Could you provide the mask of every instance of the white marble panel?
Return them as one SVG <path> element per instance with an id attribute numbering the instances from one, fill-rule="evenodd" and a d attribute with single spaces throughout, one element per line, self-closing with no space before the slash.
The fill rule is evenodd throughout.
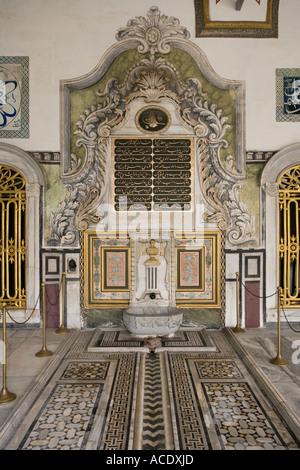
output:
<path id="1" fill-rule="evenodd" d="M 228 253 L 227 255 L 226 253 L 226 278 L 229 279 L 235 279 L 236 277 L 236 272 L 240 271 L 239 270 L 239 254 L 237 253 L 231 253 L 233 254 Z"/>
<path id="2" fill-rule="evenodd" d="M 226 303 L 225 322 L 225 326 L 228 327 L 235 327 L 237 323 L 236 312 L 236 284 L 233 282 L 227 282 L 226 285 Z"/>
<path id="3" fill-rule="evenodd" d="M 68 281 L 66 284 L 67 308 L 66 306 L 67 324 L 67 328 L 81 328 L 80 309 L 80 281 Z"/>

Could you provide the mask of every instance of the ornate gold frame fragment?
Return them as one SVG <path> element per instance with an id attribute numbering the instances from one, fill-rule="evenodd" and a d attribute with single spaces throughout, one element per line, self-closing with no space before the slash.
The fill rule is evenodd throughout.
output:
<path id="1" fill-rule="evenodd" d="M 268 0 L 267 7 L 266 21 L 244 21 L 240 22 L 232 21 L 213 21 L 210 19 L 209 0 L 194 0 L 196 19 L 196 37 L 235 37 L 274 38 L 278 37 L 278 20 L 279 0 Z"/>
<path id="2" fill-rule="evenodd" d="M 177 254 L 179 249 L 186 249 L 187 252 L 202 248 L 203 261 L 201 269 L 203 269 L 202 273 L 202 285 L 199 284 L 198 288 L 190 289 L 178 289 L 178 282 L 176 288 L 176 304 L 178 307 L 193 308 L 221 308 L 221 252 L 220 231 L 206 231 L 202 233 L 190 233 L 181 238 L 175 238 L 176 252 L 176 278 L 180 277 L 180 264 L 177 260 Z"/>
<path id="3" fill-rule="evenodd" d="M 118 234 L 117 239 L 110 236 L 106 233 L 102 236 L 92 231 L 86 231 L 84 235 L 84 286 L 85 308 L 124 308 L 129 305 L 130 275 L 130 255 L 129 240 L 126 234 Z M 114 266 L 115 271 L 113 271 L 112 260 L 108 256 L 114 257 L 115 254 L 118 259 Z M 110 279 L 108 279 L 108 274 L 110 270 Z M 120 262 L 123 263 L 120 270 Z"/>

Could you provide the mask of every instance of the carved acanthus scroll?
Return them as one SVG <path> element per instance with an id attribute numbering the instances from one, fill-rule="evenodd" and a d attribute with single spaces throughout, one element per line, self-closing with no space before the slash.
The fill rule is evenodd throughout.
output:
<path id="1" fill-rule="evenodd" d="M 221 164 L 220 151 L 228 146 L 225 134 L 229 128 L 228 118 L 218 106 L 209 99 L 200 80 L 192 77 L 182 83 L 174 66 L 156 53 L 165 54 L 170 51 L 172 41 L 176 39 L 189 42 L 189 33 L 175 18 L 161 15 L 157 7 L 152 7 L 145 18 L 139 17 L 128 22 L 127 27 L 119 30 L 117 34 L 117 40 L 126 42 L 126 48 L 131 40 L 139 52 L 148 55 L 130 69 L 123 84 L 119 84 L 117 77 L 109 78 L 104 90 L 99 90 L 95 95 L 95 104 L 86 109 L 80 117 L 75 133 L 78 137 L 76 145 L 84 148 L 84 158 L 72 153 L 68 172 L 65 176 L 68 193 L 67 197 L 51 220 L 53 239 L 63 244 L 74 243 L 78 238 L 76 231 L 86 229 L 89 225 L 97 223 L 101 217 L 101 204 L 107 189 L 107 165 L 110 159 L 109 142 L 111 134 L 123 126 L 129 113 L 129 106 L 135 99 L 142 99 L 146 102 L 158 103 L 165 99 L 173 103 L 183 126 L 188 129 L 197 137 L 199 172 L 199 179 L 203 196 L 211 213 L 206 216 L 208 221 L 218 222 L 220 228 L 227 230 L 229 241 L 234 244 L 244 243 L 253 239 L 253 221 L 245 204 L 239 201 L 239 189 L 243 176 L 234 171 L 228 172 L 230 156 L 226 159 L 226 165 Z"/>

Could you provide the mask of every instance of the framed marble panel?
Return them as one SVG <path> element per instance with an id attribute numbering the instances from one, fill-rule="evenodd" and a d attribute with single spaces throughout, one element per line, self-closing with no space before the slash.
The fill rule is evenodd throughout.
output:
<path id="1" fill-rule="evenodd" d="M 102 290 L 104 292 L 125 291 L 129 291 L 129 248 L 113 247 L 102 247 Z"/>
<path id="2" fill-rule="evenodd" d="M 129 305 L 130 287 L 130 242 L 126 234 L 117 238 L 115 235 L 111 237 L 106 233 L 102 235 L 92 231 L 86 231 L 84 238 L 84 269 L 82 273 L 82 280 L 84 288 L 84 303 L 86 308 L 123 308 Z"/>
<path id="3" fill-rule="evenodd" d="M 177 280 L 176 287 L 177 291 L 191 291 L 195 290 L 200 291 L 204 291 L 205 285 L 204 281 L 205 277 L 205 248 L 193 249 L 180 248 L 176 247 L 176 265 L 177 263 L 176 272 Z"/>
<path id="4" fill-rule="evenodd" d="M 248 278 L 259 278 L 260 276 L 260 257 L 259 255 L 257 256 L 245 256 L 245 277 Z"/>
<path id="5" fill-rule="evenodd" d="M 29 58 L 17 56 L 2 56 L 0 59 L 0 138 L 29 138 Z"/>
<path id="6" fill-rule="evenodd" d="M 181 307 L 196 308 L 219 308 L 221 304 L 221 254 L 220 233 L 217 231 L 207 231 L 203 233 L 194 232 L 186 233 L 184 237 L 175 237 L 176 263 L 176 305 Z M 191 278 L 187 277 L 192 273 Z"/>
<path id="7" fill-rule="evenodd" d="M 289 69 L 285 68 L 276 69 L 276 121 L 291 122 L 300 121 L 300 68 L 293 68 Z"/>
<path id="8" fill-rule="evenodd" d="M 58 280 L 61 278 L 62 264 L 62 254 L 58 253 L 50 252 L 46 253 L 43 253 L 42 259 L 43 267 L 43 279 L 47 281 L 50 280 Z"/>

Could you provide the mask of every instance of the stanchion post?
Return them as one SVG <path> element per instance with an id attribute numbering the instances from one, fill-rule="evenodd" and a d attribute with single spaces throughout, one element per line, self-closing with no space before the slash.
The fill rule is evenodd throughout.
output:
<path id="1" fill-rule="evenodd" d="M 236 318 L 236 326 L 237 327 L 233 328 L 233 332 L 238 333 L 243 333 L 246 331 L 240 326 L 239 321 L 239 274 L 240 273 L 236 272 Z"/>
<path id="2" fill-rule="evenodd" d="M 43 281 L 41 285 L 42 289 L 42 298 L 43 318 L 43 345 L 41 350 L 37 353 L 36 352 L 36 357 L 43 357 L 50 356 L 54 353 L 53 352 L 48 350 L 46 346 L 46 313 L 45 294 L 45 284 Z"/>
<path id="3" fill-rule="evenodd" d="M 3 387 L 0 393 L 0 405 L 9 403 L 15 400 L 17 395 L 13 393 L 8 391 L 6 387 L 6 364 L 7 360 L 6 347 L 7 349 L 6 340 L 6 303 L 2 303 L 3 325 Z"/>
<path id="4" fill-rule="evenodd" d="M 64 271 L 62 274 L 62 321 L 61 325 L 56 331 L 56 333 L 61 334 L 69 333 L 69 329 L 65 327 L 64 322 L 65 322 L 64 318 L 65 310 L 65 286 L 66 276 Z"/>
<path id="5" fill-rule="evenodd" d="M 270 364 L 271 363 L 275 365 L 282 366 L 288 365 L 288 362 L 282 357 L 281 352 L 281 340 L 280 319 L 280 315 L 281 295 L 281 287 L 278 287 L 278 308 L 277 331 L 277 339 L 278 345 L 277 343 L 278 352 L 276 357 L 270 360 Z"/>

